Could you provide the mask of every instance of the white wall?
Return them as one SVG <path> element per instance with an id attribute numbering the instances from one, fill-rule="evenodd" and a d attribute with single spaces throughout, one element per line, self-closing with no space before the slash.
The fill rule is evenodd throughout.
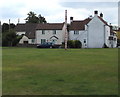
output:
<path id="1" fill-rule="evenodd" d="M 74 34 L 74 30 L 71 30 L 69 33 L 69 39 L 72 40 L 77 40 L 81 41 L 82 45 L 82 48 L 86 48 L 87 40 L 87 32 L 84 30 L 79 31 L 79 34 Z M 84 43 L 84 40 L 86 40 L 86 43 Z"/>
<path id="2" fill-rule="evenodd" d="M 110 47 L 110 43 L 109 39 L 110 33 L 110 27 L 106 25 L 105 28 L 105 44 L 109 47 Z"/>
<path id="3" fill-rule="evenodd" d="M 18 42 L 21 44 L 25 43 L 23 42 L 25 41 L 29 41 L 28 37 L 24 36 L 23 36 L 21 40 Z"/>
<path id="4" fill-rule="evenodd" d="M 36 42 L 37 44 L 41 44 L 41 39 L 46 39 L 46 41 L 51 42 L 52 42 L 52 39 L 49 39 L 53 36 L 59 37 L 58 38 L 58 40 L 57 38 L 55 44 L 60 44 L 58 45 L 62 44 L 62 38 L 63 38 L 62 34 L 62 30 L 56 30 L 56 34 L 53 34 L 53 30 L 45 30 L 45 34 L 42 34 L 42 30 L 37 30 L 36 33 Z M 53 38 L 54 38 L 55 37 L 53 37 Z"/>
<path id="5" fill-rule="evenodd" d="M 24 44 L 24 41 L 28 41 L 28 44 L 35 44 L 36 39 L 35 41 L 35 39 L 30 39 L 26 36 L 24 35 L 20 41 L 19 42 L 20 44 Z"/>
<path id="6" fill-rule="evenodd" d="M 90 48 L 102 48 L 104 44 L 105 40 L 105 27 L 103 22 L 96 16 L 88 23 L 88 31 L 87 35 L 88 33 L 87 37 L 88 35 L 87 39 L 88 37 L 88 42 L 87 47 Z"/>
<path id="7" fill-rule="evenodd" d="M 16 32 L 17 35 L 21 35 L 24 34 L 25 36 L 25 32 Z"/>

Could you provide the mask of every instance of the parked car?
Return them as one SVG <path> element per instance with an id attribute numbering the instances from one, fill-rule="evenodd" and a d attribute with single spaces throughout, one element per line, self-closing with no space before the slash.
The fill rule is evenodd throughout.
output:
<path id="1" fill-rule="evenodd" d="M 54 44 L 50 42 L 45 42 L 47 43 L 37 45 L 37 48 L 53 48 L 54 46 Z"/>

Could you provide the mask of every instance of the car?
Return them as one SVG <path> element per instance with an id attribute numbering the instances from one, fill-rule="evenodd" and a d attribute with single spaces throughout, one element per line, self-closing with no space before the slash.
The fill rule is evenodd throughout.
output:
<path id="1" fill-rule="evenodd" d="M 54 44 L 50 42 L 47 42 L 43 44 L 39 44 L 38 43 L 37 48 L 53 48 L 54 46 Z"/>

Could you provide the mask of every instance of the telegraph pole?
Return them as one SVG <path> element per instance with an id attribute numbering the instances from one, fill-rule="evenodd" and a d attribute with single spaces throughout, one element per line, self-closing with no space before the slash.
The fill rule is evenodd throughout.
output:
<path id="1" fill-rule="evenodd" d="M 68 39 L 67 30 L 67 10 L 65 10 L 65 50 L 67 50 L 67 37 Z"/>
<path id="2" fill-rule="evenodd" d="M 20 21 L 20 20 L 18 17 L 18 25 Z"/>
<path id="3" fill-rule="evenodd" d="M 9 33 L 10 31 L 10 18 L 9 20 Z"/>

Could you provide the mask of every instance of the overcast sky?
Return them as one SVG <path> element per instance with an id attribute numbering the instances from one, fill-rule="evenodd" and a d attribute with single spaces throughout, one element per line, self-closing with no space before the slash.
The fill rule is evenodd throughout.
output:
<path id="1" fill-rule="evenodd" d="M 2 23 L 6 22 L 7 24 L 10 18 L 11 22 L 11 23 L 15 23 L 15 25 L 18 21 L 18 17 L 20 19 L 20 23 L 24 23 L 26 21 L 24 20 L 27 16 L 27 13 L 30 11 L 32 11 L 36 13 L 37 15 L 40 14 L 46 18 L 47 22 L 52 23 L 57 22 L 59 23 L 64 22 L 65 9 L 66 11 L 67 9 L 68 17 L 68 23 L 69 21 L 70 16 L 73 16 L 74 18 L 74 20 L 82 20 L 90 16 L 90 15 L 94 16 L 94 10 L 98 10 L 99 14 L 102 12 L 104 16 L 104 18 L 108 23 L 117 24 L 118 24 L 118 2 L 119 0 L 85 0 L 82 2 L 83 0 L 1 0 L 0 5 L 0 19 Z"/>

